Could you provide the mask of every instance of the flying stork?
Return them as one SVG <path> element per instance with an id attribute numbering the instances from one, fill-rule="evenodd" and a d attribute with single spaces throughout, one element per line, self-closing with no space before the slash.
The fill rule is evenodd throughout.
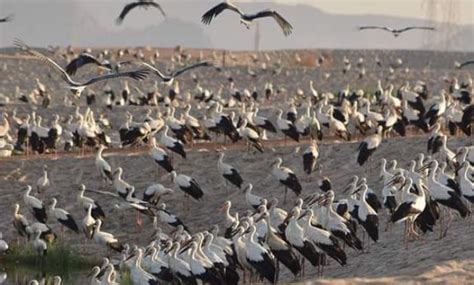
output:
<path id="1" fill-rule="evenodd" d="M 285 36 L 287 36 L 292 33 L 293 26 L 286 20 L 277 12 L 273 10 L 264 10 L 259 12 L 255 14 L 247 14 L 242 11 L 237 7 L 229 2 L 226 1 L 219 4 L 212 8 L 208 11 L 202 16 L 202 22 L 208 26 L 211 22 L 211 21 L 225 10 L 230 10 L 239 14 L 240 16 L 240 22 L 245 25 L 249 30 L 250 24 L 253 20 L 260 18 L 267 17 L 272 17 L 278 24 L 282 30 Z"/>

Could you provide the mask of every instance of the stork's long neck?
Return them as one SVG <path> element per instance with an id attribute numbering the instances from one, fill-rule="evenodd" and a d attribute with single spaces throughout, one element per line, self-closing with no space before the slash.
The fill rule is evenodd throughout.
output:
<path id="1" fill-rule="evenodd" d="M 137 256 L 136 261 L 135 259 L 135 264 L 136 268 L 141 269 L 141 261 L 143 253 L 142 254 L 141 250 L 139 250 Z"/>

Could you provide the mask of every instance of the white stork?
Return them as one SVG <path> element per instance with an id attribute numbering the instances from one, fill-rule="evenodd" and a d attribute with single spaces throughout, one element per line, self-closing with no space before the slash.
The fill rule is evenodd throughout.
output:
<path id="1" fill-rule="evenodd" d="M 243 182 L 243 180 L 241 176 L 237 170 L 233 167 L 230 165 L 223 162 L 223 159 L 225 155 L 222 151 L 219 155 L 219 158 L 217 163 L 217 167 L 219 172 L 224 178 L 225 179 L 240 189 Z"/>
<path id="2" fill-rule="evenodd" d="M 174 190 L 173 189 L 164 187 L 162 184 L 157 183 L 147 187 L 143 195 L 143 201 L 146 202 L 156 205 L 160 200 L 162 196 L 166 195 L 170 195 L 174 194 Z"/>
<path id="3" fill-rule="evenodd" d="M 47 218 L 47 214 L 46 209 L 42 201 L 41 201 L 35 197 L 30 195 L 32 189 L 30 185 L 23 189 L 25 192 L 23 196 L 23 199 L 26 206 L 30 208 L 31 213 L 32 213 L 36 220 L 42 223 L 46 223 Z"/>
<path id="4" fill-rule="evenodd" d="M 200 254 L 198 256 L 198 251 L 202 252 L 202 250 L 198 245 L 197 241 L 191 241 L 186 247 L 181 250 L 181 252 L 185 251 L 189 249 L 189 253 L 185 257 L 189 265 L 194 278 L 196 278 L 196 281 L 201 281 L 198 283 L 209 284 L 219 284 L 221 281 L 218 276 L 218 273 L 214 267 L 214 266 L 207 257 Z"/>
<path id="5" fill-rule="evenodd" d="M 252 193 L 253 186 L 250 182 L 244 190 L 246 203 L 251 207 L 255 209 L 256 210 L 262 203 L 263 198 L 259 196 Z"/>
<path id="6" fill-rule="evenodd" d="M 99 171 L 100 175 L 104 182 L 109 183 L 113 181 L 112 169 L 109 163 L 104 159 L 102 155 L 103 151 L 105 148 L 105 146 L 101 144 L 98 149 L 95 160 L 95 164 L 97 168 Z"/>
<path id="7" fill-rule="evenodd" d="M 137 248 L 137 253 L 135 257 L 135 262 L 131 263 L 130 270 L 130 277 L 133 283 L 133 284 L 152 285 L 157 285 L 161 283 L 151 274 L 145 271 L 141 266 L 142 259 L 143 255 L 143 251 L 141 248 Z"/>
<path id="8" fill-rule="evenodd" d="M 474 203 L 474 182 L 468 177 L 468 173 L 470 169 L 470 165 L 468 161 L 464 161 L 461 166 L 461 172 L 459 176 L 459 184 L 461 192 L 464 198 L 465 198 L 472 203 Z"/>
<path id="9" fill-rule="evenodd" d="M 277 118 L 276 123 L 279 130 L 283 133 L 285 137 L 285 142 L 287 136 L 298 142 L 299 142 L 299 134 L 296 128 L 292 122 L 286 119 L 282 118 L 283 111 L 280 108 L 277 112 Z"/>
<path id="10" fill-rule="evenodd" d="M 242 122 L 241 126 L 239 127 L 238 131 L 241 137 L 247 140 L 248 152 L 249 150 L 250 145 L 251 145 L 256 148 L 259 152 L 263 153 L 264 149 L 260 136 L 256 131 L 248 127 L 247 126 L 248 122 L 247 119 L 243 119 Z"/>
<path id="11" fill-rule="evenodd" d="M 3 241 L 3 236 L 1 231 L 0 233 L 0 254 L 2 254 L 8 251 L 9 247 L 7 242 L 4 239 Z"/>
<path id="12" fill-rule="evenodd" d="M 255 124 L 258 127 L 270 132 L 275 133 L 277 132 L 276 128 L 268 118 L 261 116 L 258 115 L 259 108 L 257 107 L 256 106 L 255 110 L 252 115 L 252 120 Z"/>
<path id="13" fill-rule="evenodd" d="M 378 227 L 379 223 L 377 213 L 369 204 L 366 200 L 368 189 L 367 185 L 363 184 L 360 188 L 353 193 L 354 194 L 362 190 L 362 194 L 358 200 L 356 205 L 354 205 L 354 209 L 351 215 L 356 218 L 360 224 L 364 227 L 370 238 L 375 242 L 377 242 L 379 238 L 379 232 Z"/>
<path id="14" fill-rule="evenodd" d="M 178 174 L 174 171 L 172 171 L 171 174 L 172 179 L 174 184 L 185 193 L 185 196 L 189 195 L 193 197 L 194 199 L 199 200 L 204 196 L 204 193 L 202 189 L 195 179 L 190 177 L 183 174 Z"/>
<path id="15" fill-rule="evenodd" d="M 77 202 L 81 205 L 84 210 L 84 211 L 88 211 L 89 207 L 90 205 L 91 207 L 91 214 L 94 219 L 105 219 L 105 214 L 100 205 L 94 200 L 84 195 L 85 189 L 86 191 L 85 185 L 81 184 L 79 188 L 79 192 L 77 196 Z"/>
<path id="16" fill-rule="evenodd" d="M 276 274 L 275 276 L 276 268 L 276 263 L 275 258 L 271 252 L 265 247 L 256 241 L 255 237 L 256 229 L 255 225 L 251 225 L 249 229 L 249 237 L 247 240 L 245 248 L 246 250 L 246 257 L 247 261 L 258 273 L 260 275 L 267 280 L 272 283 L 276 283 Z"/>
<path id="17" fill-rule="evenodd" d="M 164 146 L 173 152 L 179 154 L 182 158 L 186 159 L 186 153 L 185 153 L 183 144 L 178 140 L 167 135 L 169 128 L 166 124 L 160 138 L 160 144 Z"/>
<path id="18" fill-rule="evenodd" d="M 287 191 L 287 187 L 294 191 L 297 196 L 301 195 L 302 189 L 301 185 L 298 180 L 298 179 L 292 170 L 286 167 L 281 167 L 282 161 L 283 160 L 279 157 L 275 159 L 275 160 L 272 164 L 272 174 L 281 184 L 285 186 L 285 193 L 284 204 L 286 201 Z"/>
<path id="19" fill-rule="evenodd" d="M 299 225 L 297 221 L 300 216 L 300 207 L 294 207 L 290 212 L 286 220 L 288 221 L 288 225 L 285 230 L 285 237 L 289 244 L 299 252 L 304 258 L 308 259 L 313 266 L 317 266 L 320 265 L 321 258 L 321 254 L 317 250 L 314 244 L 308 239 L 304 233 L 303 226 Z"/>
<path id="20" fill-rule="evenodd" d="M 382 126 L 379 126 L 376 133 L 365 138 L 361 143 L 358 148 L 359 154 L 358 152 L 357 160 L 358 164 L 362 166 L 369 158 L 374 151 L 378 148 L 382 141 Z"/>
<path id="21" fill-rule="evenodd" d="M 172 166 L 170 157 L 168 155 L 165 150 L 158 146 L 155 137 L 151 137 L 151 142 L 152 146 L 149 153 L 150 157 L 160 166 L 168 172 L 170 172 L 174 170 L 173 166 Z"/>
<path id="22" fill-rule="evenodd" d="M 113 176 L 113 185 L 116 191 L 119 196 L 125 199 L 132 188 L 132 186 L 122 179 L 123 170 L 120 166 L 114 171 Z"/>
<path id="23" fill-rule="evenodd" d="M 314 214 L 312 209 L 310 209 L 306 212 L 305 223 L 303 229 L 306 237 L 312 242 L 320 249 L 335 260 L 341 265 L 345 265 L 347 260 L 346 254 L 340 246 L 338 239 L 328 231 L 312 225 L 313 217 Z"/>
<path id="24" fill-rule="evenodd" d="M 74 219 L 70 213 L 63 209 L 59 208 L 56 207 L 57 202 L 57 198 L 53 198 L 50 207 L 50 215 L 56 219 L 60 224 L 77 233 L 79 233 L 79 229 Z"/>
<path id="25" fill-rule="evenodd" d="M 427 186 L 432 198 L 437 202 L 449 208 L 456 210 L 463 218 L 467 217 L 471 213 L 469 209 L 466 205 L 461 198 L 461 196 L 452 189 L 438 182 L 435 177 L 438 167 L 438 162 L 434 159 L 430 164 L 430 173 L 427 180 Z"/>
<path id="26" fill-rule="evenodd" d="M 191 270 L 190 265 L 179 257 L 178 253 L 180 249 L 180 245 L 178 242 L 174 242 L 168 252 L 168 261 L 169 267 L 175 278 L 186 284 L 197 284 L 192 274 Z"/>
<path id="27" fill-rule="evenodd" d="M 311 140 L 311 144 L 303 153 L 303 168 L 305 172 L 309 175 L 313 172 L 317 160 L 319 156 L 319 149 L 315 140 Z"/>
<path id="28" fill-rule="evenodd" d="M 180 218 L 173 214 L 169 212 L 166 208 L 166 204 L 162 203 L 159 207 L 157 213 L 157 215 L 160 221 L 169 225 L 173 227 L 178 227 L 179 225 L 183 226 L 184 230 L 188 231 L 188 229 L 184 224 Z"/>
<path id="29" fill-rule="evenodd" d="M 50 181 L 48 177 L 48 169 L 47 165 L 43 165 L 43 174 L 37 181 L 36 185 L 36 189 L 38 193 L 43 193 L 47 190 L 50 185 Z"/>
<path id="30" fill-rule="evenodd" d="M 19 204 L 14 204 L 13 207 L 14 211 L 13 216 L 13 224 L 17 231 L 20 236 L 24 237 L 28 235 L 26 228 L 29 224 L 28 220 L 21 214 L 19 212 L 20 207 Z"/>
<path id="31" fill-rule="evenodd" d="M 93 238 L 96 243 L 103 246 L 107 246 L 107 247 L 120 253 L 124 248 L 122 244 L 111 234 L 106 232 L 101 231 L 102 220 L 98 219 L 97 218 L 94 231 Z"/>
<path id="32" fill-rule="evenodd" d="M 298 258 L 295 252 L 291 246 L 287 242 L 274 232 L 275 230 L 271 224 L 270 215 L 267 211 L 262 214 L 262 219 L 265 219 L 267 228 L 265 239 L 265 243 L 279 262 L 280 262 L 293 273 L 294 276 L 297 276 L 301 271 L 301 266 L 299 262 Z M 277 266 L 277 273 L 278 271 L 278 264 Z M 277 274 L 277 281 L 278 279 L 278 272 Z"/>
<path id="33" fill-rule="evenodd" d="M 90 203 L 87 207 L 87 209 L 86 216 L 83 218 L 81 226 L 84 233 L 88 239 L 92 239 L 93 234 L 96 221 L 92 216 L 92 209 L 93 205 L 91 204 Z"/>
<path id="34" fill-rule="evenodd" d="M 34 249 L 38 254 L 38 255 L 43 257 L 46 256 L 48 248 L 47 243 L 42 239 L 40 237 L 42 233 L 40 230 L 36 230 L 34 233 L 35 235 L 34 239 L 32 243 Z"/>

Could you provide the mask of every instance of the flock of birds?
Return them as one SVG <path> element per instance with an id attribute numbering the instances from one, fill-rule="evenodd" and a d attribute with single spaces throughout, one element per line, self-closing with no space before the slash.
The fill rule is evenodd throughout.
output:
<path id="1" fill-rule="evenodd" d="M 452 151 L 448 146 L 448 137 L 472 136 L 474 112 L 472 79 L 449 81 L 444 89 L 434 92 L 421 80 L 412 87 L 408 81 L 398 87 L 378 81 L 374 95 L 347 87 L 336 94 L 316 90 L 311 82 L 307 93 L 302 91 L 284 96 L 268 81 L 262 89 L 265 96 L 260 96 L 258 88 L 239 90 L 230 76 L 227 90 L 224 85 L 216 92 L 202 87 L 197 76 L 192 72 L 196 92 L 180 93 L 178 77 L 205 67 L 213 72 L 223 72 L 224 67 L 202 60 L 165 72 L 143 60 L 109 62 L 86 52 L 77 55 L 64 67 L 51 57 L 16 39 L 14 44 L 20 50 L 38 59 L 58 74 L 78 101 L 85 92 L 88 106 L 82 113 L 79 107 L 65 117 L 52 113 L 49 126 L 43 126 L 43 118 L 34 111 L 22 117 L 4 112 L 0 124 L 0 146 L 8 145 L 15 154 L 60 154 L 60 145 L 67 151 L 95 149 L 95 165 L 103 185 L 101 190 L 89 189 L 83 184 L 76 186 L 76 201 L 84 216 L 79 221 L 57 201 L 59 197 L 46 198 L 53 185 L 46 164 L 35 185 L 22 187 L 22 209 L 19 202 L 13 205 L 13 225 L 23 243 L 30 244 L 38 255 L 40 264 L 58 238 L 50 224 L 55 223 L 61 226 L 61 235 L 83 234 L 86 242 L 90 240 L 108 252 L 101 265 L 91 269 L 90 284 L 118 284 L 126 271 L 134 284 L 178 283 L 183 284 L 236 284 L 248 282 L 278 282 L 281 278 L 280 272 L 287 271 L 296 277 L 305 275 L 305 262 L 316 268 L 319 276 L 332 261 L 345 266 L 348 262 L 348 250 L 363 252 L 379 240 L 383 210 L 388 214 L 385 230 L 396 224 L 405 222 L 404 240 L 407 248 L 410 240 L 418 240 L 439 225 L 441 238 L 446 235 L 454 215 L 467 219 L 474 201 L 474 147 L 467 145 Z M 188 152 L 197 144 L 247 148 L 247 156 L 256 156 L 269 151 L 268 143 L 280 142 L 287 145 L 287 138 L 294 141 L 295 151 L 302 161 L 302 168 L 309 179 L 319 169 L 316 190 L 302 189 L 301 174 L 285 166 L 282 157 L 275 157 L 269 164 L 268 174 L 284 189 L 283 199 L 261 196 L 225 158 L 225 148 L 219 148 L 216 171 L 225 183 L 242 191 L 248 210 L 234 211 L 230 199 L 222 204 L 222 232 L 216 223 L 208 230 L 194 231 L 164 201 L 178 190 L 183 193 L 183 213 L 189 208 L 189 199 L 201 201 L 210 195 L 198 182 L 202 179 L 181 173 L 179 163 L 188 158 Z M 369 186 L 366 177 L 354 176 L 343 191 L 336 190 L 318 162 L 320 154 L 318 143 L 325 140 L 359 140 L 356 162 L 361 168 L 370 163 L 373 154 L 389 137 L 422 134 L 427 137 L 427 152 L 418 154 L 405 169 L 395 161 L 380 160 L 380 175 L 384 189 L 377 191 Z M 128 113 L 122 114 L 123 124 L 115 131 L 105 113 L 94 113 L 95 97 L 90 86 L 103 81 L 107 107 L 111 109 L 117 98 L 106 82 L 110 80 L 144 80 L 152 74 L 171 89 L 168 96 L 161 96 L 153 103 L 135 104 L 152 106 L 139 119 Z M 151 161 L 170 176 L 173 188 L 157 183 L 146 188 L 140 197 L 134 186 L 123 179 L 124 167 L 113 167 L 103 156 L 104 149 L 118 147 L 123 148 L 139 146 L 147 149 Z M 114 234 L 103 230 L 113 216 L 100 205 L 113 198 L 114 210 L 135 214 L 136 231 L 144 231 L 142 216 L 148 217 L 154 228 L 153 238 L 145 245 L 124 243 Z M 285 35 L 290 35 L 294 27 L 277 12 L 268 10 L 248 15 L 230 2 L 222 2 L 202 15 L 202 23 L 207 24 L 227 9 L 240 15 L 240 21 L 248 28 L 252 21 L 264 17 L 273 17 Z M 156 8 L 166 17 L 161 5 L 151 0 L 139 0 L 125 6 L 118 19 L 120 24 L 134 8 Z M 128 81 L 124 81 L 118 103 L 135 105 L 132 94 L 142 92 L 136 87 L 131 91 Z M 96 65 L 99 73 L 82 82 L 73 79 L 77 71 L 87 65 Z M 402 29 L 366 25 L 359 29 L 383 29 L 397 37 L 402 33 L 413 29 L 435 30 L 429 27 L 409 27 Z M 37 79 L 37 92 L 41 98 L 49 98 L 46 86 Z M 8 254 L 9 246 L 0 233 L 0 254 Z M 121 71 L 125 65 L 137 66 L 135 70 Z M 92 199 L 86 192 L 95 194 L 104 200 Z M 61 277 L 55 276 L 52 284 L 61 284 Z M 112 252 L 119 253 L 119 260 L 111 260 Z M 295 198 L 288 202 L 288 188 Z M 300 150 L 300 142 L 305 142 L 304 151 Z M 290 205 L 287 212 L 281 205 Z M 0 20 L 8 23 L 10 16 Z"/>

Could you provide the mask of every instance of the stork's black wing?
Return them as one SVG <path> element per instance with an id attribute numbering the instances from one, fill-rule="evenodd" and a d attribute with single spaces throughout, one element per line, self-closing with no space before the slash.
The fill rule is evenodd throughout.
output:
<path id="1" fill-rule="evenodd" d="M 474 64 L 474 60 L 468 60 L 470 61 L 466 61 L 462 63 L 457 66 L 458 69 L 463 68 L 465 66 L 469 65 Z"/>
<path id="2" fill-rule="evenodd" d="M 242 16 L 244 13 L 238 8 L 234 5 L 227 2 L 223 2 L 208 10 L 202 17 L 202 23 L 206 24 L 210 24 L 212 20 L 225 10 L 228 9 L 233 11 L 237 13 Z"/>
<path id="3" fill-rule="evenodd" d="M 433 31 L 436 29 L 432 27 L 422 27 L 410 26 L 412 27 L 407 27 L 399 30 L 398 32 L 401 33 L 411 30 L 417 29 L 420 30 L 428 30 Z"/>
<path id="4" fill-rule="evenodd" d="M 283 31 L 284 35 L 287 36 L 291 33 L 293 28 L 291 24 L 277 12 L 273 10 L 266 10 L 260 12 L 256 14 L 249 18 L 255 19 L 257 18 L 270 17 L 274 18 Z"/>
<path id="5" fill-rule="evenodd" d="M 166 16 L 166 15 L 164 11 L 161 6 L 162 5 L 157 4 L 159 3 L 153 2 L 145 2 L 146 4 L 147 5 L 155 7 L 160 10 L 160 11 L 165 18 Z"/>
<path id="6" fill-rule="evenodd" d="M 70 75 L 74 75 L 78 69 L 85 65 L 93 63 L 100 66 L 101 64 L 94 56 L 88 53 L 83 53 L 77 57 L 70 62 L 66 67 L 66 72 Z"/>
<path id="7" fill-rule="evenodd" d="M 210 66 L 212 65 L 208 62 L 200 62 L 195 64 L 187 66 L 181 69 L 175 71 L 172 76 L 175 77 L 176 77 L 187 71 L 198 67 Z"/>
<path id="8" fill-rule="evenodd" d="M 117 24 L 121 24 L 123 20 L 124 20 L 126 16 L 131 10 L 140 5 L 140 2 L 134 2 L 126 5 L 125 6 L 121 12 L 119 16 L 116 21 Z"/>
<path id="9" fill-rule="evenodd" d="M 14 41 L 14 45 L 19 48 L 25 51 L 38 58 L 42 61 L 46 63 L 51 67 L 66 81 L 70 84 L 72 85 L 76 85 L 77 83 L 72 80 L 63 68 L 52 59 L 35 50 L 31 48 L 23 42 L 21 40 L 15 39 Z"/>
<path id="10" fill-rule="evenodd" d="M 11 15 L 9 15 L 3 18 L 0 18 L 0 23 L 6 22 L 10 22 L 13 18 L 13 17 L 12 13 Z"/>
<path id="11" fill-rule="evenodd" d="M 389 32 L 393 32 L 393 29 L 389 28 L 390 27 L 380 26 L 362 26 L 357 29 L 359 30 L 376 29 L 384 30 Z"/>
<path id="12" fill-rule="evenodd" d="M 96 77 L 91 79 L 82 85 L 90 85 L 99 81 L 122 77 L 128 77 L 137 80 L 141 80 L 145 79 L 150 70 L 146 69 L 139 69 L 141 70 L 129 71 L 125 72 L 111 73 L 103 75 L 99 77 Z"/>

